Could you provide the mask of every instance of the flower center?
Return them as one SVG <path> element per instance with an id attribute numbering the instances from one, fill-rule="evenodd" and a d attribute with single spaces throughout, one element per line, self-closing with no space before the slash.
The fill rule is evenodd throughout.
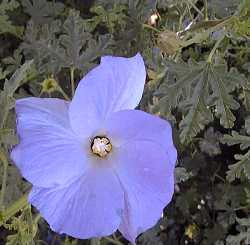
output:
<path id="1" fill-rule="evenodd" d="M 112 145 L 110 141 L 107 137 L 100 136 L 96 136 L 92 141 L 91 143 L 91 147 L 92 153 L 102 158 L 106 156 L 110 153 L 112 149 Z"/>

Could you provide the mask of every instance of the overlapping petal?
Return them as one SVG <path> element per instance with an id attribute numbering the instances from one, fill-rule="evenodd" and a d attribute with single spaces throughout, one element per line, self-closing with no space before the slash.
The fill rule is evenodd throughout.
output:
<path id="1" fill-rule="evenodd" d="M 16 101 L 17 127 L 17 132 L 19 136 L 20 143 L 11 151 L 11 158 L 20 170 L 23 176 L 33 184 L 37 186 L 48 187 L 59 185 L 66 185 L 83 174 L 88 165 L 88 161 L 81 142 L 78 141 L 70 127 L 68 112 L 68 102 L 58 99 L 25 98 Z"/>
<path id="2" fill-rule="evenodd" d="M 79 135 L 89 135 L 89 130 L 94 131 L 102 126 L 102 124 L 109 115 L 114 112 L 125 109 L 134 109 L 138 104 L 142 96 L 146 75 L 144 63 L 140 54 L 138 54 L 131 58 L 115 57 L 107 56 L 101 59 L 101 64 L 88 73 L 80 82 L 78 86 L 74 97 L 70 106 L 70 120 L 73 128 Z"/>
<path id="3" fill-rule="evenodd" d="M 148 141 L 135 141 L 119 148 L 119 154 L 121 157 L 119 162 L 116 166 L 117 172 L 125 192 L 125 210 L 123 214 L 122 222 L 119 229 L 126 238 L 134 243 L 136 237 L 141 233 L 156 224 L 156 223 L 160 218 L 164 208 L 171 200 L 174 190 L 174 181 L 172 167 L 167 155 L 160 146 Z"/>
<path id="4" fill-rule="evenodd" d="M 60 233 L 65 233 L 74 237 L 82 239 L 93 237 L 99 237 L 109 235 L 116 231 L 121 221 L 122 212 L 124 205 L 124 195 L 117 178 L 111 168 L 92 168 L 87 171 L 85 175 L 67 187 L 63 188 L 50 188 L 48 189 L 33 187 L 31 194 L 30 192 L 29 200 L 40 212 L 50 225 L 53 230 Z"/>
<path id="5" fill-rule="evenodd" d="M 117 146 L 124 144 L 128 141 L 149 141 L 157 144 L 161 146 L 166 152 L 170 161 L 170 165 L 174 168 L 177 156 L 176 150 L 173 144 L 172 129 L 170 125 L 167 121 L 139 110 L 124 110 L 112 114 L 105 124 L 106 134 L 110 136 L 113 143 Z"/>
<path id="6" fill-rule="evenodd" d="M 161 216 L 163 209 L 170 201 L 172 197 L 174 189 L 174 168 L 177 156 L 175 147 L 173 145 L 171 127 L 167 122 L 159 118 L 140 111 L 132 110 L 134 111 L 123 111 L 115 113 L 108 122 L 107 130 L 114 144 L 116 153 L 118 157 L 114 166 L 125 193 L 125 208 L 122 221 L 119 229 L 128 240 L 135 242 L 135 239 L 140 233 L 153 226 Z"/>

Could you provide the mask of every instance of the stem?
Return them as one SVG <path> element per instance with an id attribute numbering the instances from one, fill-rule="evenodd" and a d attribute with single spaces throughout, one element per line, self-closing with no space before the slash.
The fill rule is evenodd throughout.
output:
<path id="1" fill-rule="evenodd" d="M 143 28 L 149 29 L 159 33 L 162 32 L 152 26 L 147 24 L 143 24 Z"/>
<path id="2" fill-rule="evenodd" d="M 221 180 L 221 181 L 225 183 L 226 182 L 222 177 L 217 174 L 215 174 L 214 177 L 216 177 Z"/>
<path id="3" fill-rule="evenodd" d="M 183 13 L 183 14 L 180 15 L 178 26 L 178 31 L 182 31 L 181 30 L 183 27 L 183 19 L 186 14 L 186 13 L 188 10 L 188 5 L 186 5 L 186 7 Z"/>
<path id="4" fill-rule="evenodd" d="M 204 0 L 204 18 L 206 22 L 208 19 L 208 5 L 207 0 Z"/>
<path id="5" fill-rule="evenodd" d="M 216 42 L 207 59 L 207 62 L 210 63 L 212 62 L 212 59 L 214 54 L 216 50 L 219 46 L 222 40 L 223 40 L 225 36 L 223 33 L 221 36 Z"/>
<path id="6" fill-rule="evenodd" d="M 181 35 L 183 35 L 188 32 L 192 32 L 201 30 L 202 29 L 208 29 L 203 33 L 206 33 L 211 34 L 211 33 L 221 29 L 235 19 L 235 17 L 234 16 L 230 16 L 223 19 L 218 20 L 202 21 L 192 25 L 188 30 L 180 31 Z"/>
<path id="7" fill-rule="evenodd" d="M 74 69 L 75 71 L 74 67 L 70 67 L 70 74 L 71 86 L 71 90 L 72 98 L 74 95 L 75 90 L 74 77 Z"/>
<path id="8" fill-rule="evenodd" d="M 245 209 L 249 209 L 250 207 L 249 205 L 245 206 L 242 206 L 234 209 L 234 211 L 237 211 Z"/>
<path id="9" fill-rule="evenodd" d="M 198 7 L 191 1 L 190 0 L 186 1 L 199 13 L 202 17 L 204 16 L 202 12 L 201 13 L 200 9 L 196 8 Z"/>
<path id="10" fill-rule="evenodd" d="M 38 213 L 34 219 L 34 223 L 37 224 L 41 218 L 41 215 L 39 214 Z"/>
<path id="11" fill-rule="evenodd" d="M 92 238 L 90 242 L 90 245 L 100 245 L 101 244 L 100 239 L 101 238 Z"/>
<path id="12" fill-rule="evenodd" d="M 70 100 L 69 96 L 65 93 L 61 86 L 58 84 L 58 90 L 63 96 L 66 100 L 70 101 Z"/>
<path id="13" fill-rule="evenodd" d="M 4 197 L 6 188 L 7 178 L 8 161 L 7 158 L 2 150 L 0 152 L 0 160 L 2 161 L 3 165 L 3 171 L 2 184 L 0 196 L 0 208 L 3 209 L 4 207 Z"/>

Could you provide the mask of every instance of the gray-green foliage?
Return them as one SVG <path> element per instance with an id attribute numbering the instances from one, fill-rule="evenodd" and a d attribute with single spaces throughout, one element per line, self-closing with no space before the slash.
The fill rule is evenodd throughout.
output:
<path id="1" fill-rule="evenodd" d="M 1 107 L 0 122 L 0 127 L 2 130 L 7 119 L 7 116 L 9 112 L 14 106 L 15 101 L 13 97 L 16 90 L 19 87 L 27 80 L 28 74 L 30 72 L 33 61 L 27 61 L 20 69 L 16 70 L 14 74 L 11 77 L 11 78 L 5 81 L 3 91 L 0 91 L 0 103 Z"/>
<path id="2" fill-rule="evenodd" d="M 31 209 L 30 205 L 29 207 L 25 209 L 19 217 L 13 217 L 13 219 L 10 225 L 5 223 L 5 227 L 12 231 L 14 231 L 17 233 L 12 234 L 7 237 L 6 245 L 35 245 L 34 237 L 35 237 L 37 229 L 37 225 L 35 221 L 32 216 Z"/>
<path id="3" fill-rule="evenodd" d="M 250 236 L 249 238 L 250 230 L 250 220 L 246 218 L 238 219 L 238 218 L 236 219 L 238 226 L 237 224 L 237 229 L 239 233 L 236 235 L 231 235 L 227 237 L 226 241 L 228 245 L 236 245 L 240 244 L 244 242 L 244 243 L 248 244 L 249 242 Z"/>
<path id="4" fill-rule="evenodd" d="M 19 4 L 17 1 L 13 0 L 3 0 L 0 5 L 0 34 L 6 33 L 10 33 L 19 37 L 21 37 L 24 29 L 22 26 L 17 26 L 13 24 L 9 18 L 8 13 L 8 11 L 16 11 L 19 6 Z"/>
<path id="5" fill-rule="evenodd" d="M 54 18 L 61 14 L 64 9 L 64 5 L 62 3 L 56 2 L 55 1 L 49 2 L 45 0 L 22 0 L 21 2 L 24 9 L 24 12 L 31 16 L 31 17 L 35 24 L 43 24 L 52 22 Z"/>
<path id="6" fill-rule="evenodd" d="M 33 20 L 30 21 L 27 27 L 22 48 L 27 57 L 31 57 L 35 59 L 37 66 L 41 73 L 50 73 L 54 74 L 58 72 L 63 68 L 67 68 L 72 67 L 76 69 L 83 70 L 89 67 L 92 61 L 93 61 L 99 56 L 105 53 L 105 50 L 109 44 L 110 40 L 110 36 L 106 35 L 101 35 L 97 40 L 93 39 L 92 35 L 85 31 L 85 24 L 82 18 L 80 17 L 78 12 L 71 10 L 67 18 L 63 23 L 59 20 L 52 21 L 50 24 L 38 25 L 38 26 L 34 24 Z"/>
<path id="7" fill-rule="evenodd" d="M 160 99 L 159 100 L 159 105 L 163 100 L 163 105 L 159 106 L 166 111 L 177 108 L 183 112 L 184 117 L 180 123 L 179 126 L 181 130 L 180 136 L 182 143 L 189 143 L 208 123 L 212 121 L 214 116 L 219 118 L 221 125 L 227 128 L 232 128 L 236 119 L 233 113 L 233 110 L 237 110 L 239 106 L 238 102 L 234 99 L 232 93 L 238 86 L 242 86 L 246 83 L 246 79 L 234 69 L 227 71 L 226 65 L 222 63 L 216 64 L 202 61 L 198 63 L 189 62 L 188 64 L 182 63 L 183 64 L 167 61 L 166 65 L 170 79 L 166 78 L 164 83 L 159 88 Z M 168 103 L 164 102 L 168 99 Z M 167 110 L 164 106 L 168 106 Z M 172 83 L 173 79 L 176 82 Z"/>
<path id="8" fill-rule="evenodd" d="M 122 28 L 126 24 L 125 20 L 126 16 L 123 12 L 128 9 L 123 5 L 120 5 L 114 4 L 113 8 L 108 10 L 106 10 L 103 6 L 99 5 L 93 7 L 90 11 L 96 15 L 90 19 L 88 21 L 91 28 L 94 29 L 99 25 L 108 27 L 110 33 L 114 33 L 119 27 Z"/>
<path id="9" fill-rule="evenodd" d="M 229 166 L 229 170 L 227 173 L 227 178 L 230 182 L 235 180 L 235 178 L 241 178 L 245 175 L 250 181 L 250 150 L 247 151 L 247 152 L 243 154 L 235 154 L 234 158 L 238 161 L 236 163 Z M 231 145 L 235 145 L 239 144 L 241 150 L 247 150 L 250 146 L 250 137 L 246 135 L 241 135 L 237 132 L 236 131 L 232 131 L 232 135 L 224 135 L 222 142 L 227 144 L 231 146 Z"/>

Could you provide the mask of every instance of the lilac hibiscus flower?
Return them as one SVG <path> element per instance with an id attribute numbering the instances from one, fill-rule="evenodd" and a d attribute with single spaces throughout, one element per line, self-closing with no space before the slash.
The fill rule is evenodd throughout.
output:
<path id="1" fill-rule="evenodd" d="M 80 82 L 71 102 L 54 98 L 28 98 L 16 100 L 17 130 L 21 142 L 11 151 L 11 157 L 25 178 L 34 185 L 29 196 L 29 202 L 38 209 L 54 231 L 83 239 L 110 235 L 118 229 L 129 240 L 134 243 L 138 234 L 153 226 L 161 216 L 163 209 L 171 200 L 174 189 L 174 169 L 177 156 L 176 150 L 173 144 L 171 127 L 168 122 L 139 110 L 134 110 L 142 96 L 146 75 L 144 63 L 142 57 L 138 54 L 131 58 L 127 58 L 106 56 L 101 58 L 101 64 L 88 73 Z"/>

